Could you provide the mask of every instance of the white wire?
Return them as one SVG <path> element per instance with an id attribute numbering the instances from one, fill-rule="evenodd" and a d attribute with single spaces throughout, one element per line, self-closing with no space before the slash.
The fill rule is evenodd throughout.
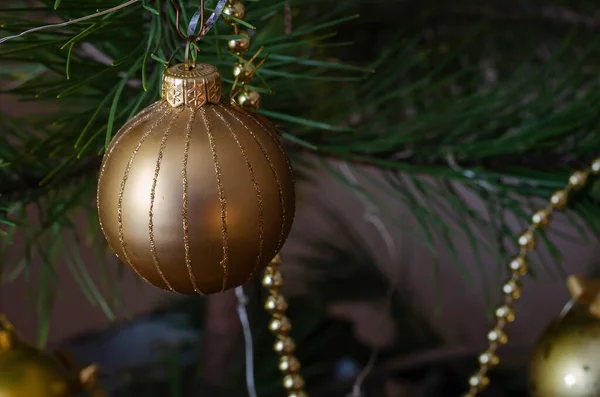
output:
<path id="1" fill-rule="evenodd" d="M 129 0 L 122 4 L 106 10 L 100 12 L 76 19 L 60 23 L 54 24 L 50 24 L 41 26 L 27 30 L 16 35 L 10 36 L 5 37 L 0 39 L 0 44 L 13 39 L 21 37 L 27 34 L 46 29 L 53 28 L 63 27 L 78 23 L 83 21 L 107 14 L 117 11 L 121 9 L 133 5 L 141 0 Z"/>
<path id="2" fill-rule="evenodd" d="M 379 215 L 379 207 L 374 203 L 361 191 L 355 192 L 359 197 L 365 206 L 364 220 L 372 224 L 379 232 L 386 246 L 390 259 L 394 260 L 396 256 L 396 248 L 392 237 Z M 369 360 L 364 368 L 358 374 L 353 385 L 351 393 L 347 397 L 362 397 L 362 385 L 375 366 L 379 353 L 379 348 L 376 347 L 371 350 Z M 342 163 L 339 168 L 349 183 L 356 187 L 360 187 L 360 183 L 356 177 L 352 172 L 348 163 Z M 380 323 L 384 322 L 384 317 L 388 312 L 392 302 L 395 285 L 393 281 L 389 286 L 387 291 L 385 300 L 386 304 L 381 317 Z"/>
<path id="3" fill-rule="evenodd" d="M 242 325 L 245 343 L 246 380 L 247 389 L 250 397 L 257 397 L 254 375 L 254 358 L 252 334 L 246 307 L 247 303 L 247 298 L 244 293 L 243 288 L 240 286 L 234 289 L 238 301 L 237 310 L 238 316 Z"/>

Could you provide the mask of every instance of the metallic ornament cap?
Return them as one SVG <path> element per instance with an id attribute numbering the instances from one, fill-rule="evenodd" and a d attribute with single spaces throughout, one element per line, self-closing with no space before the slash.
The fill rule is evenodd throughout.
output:
<path id="1" fill-rule="evenodd" d="M 194 109 L 198 109 L 208 103 L 218 104 L 221 100 L 222 92 L 221 77 L 219 72 L 216 67 L 208 64 L 198 64 L 189 70 L 187 70 L 184 64 L 178 64 L 167 69 L 163 74 L 162 95 L 162 100 L 167 102 L 172 107 L 178 107 L 185 105 Z"/>

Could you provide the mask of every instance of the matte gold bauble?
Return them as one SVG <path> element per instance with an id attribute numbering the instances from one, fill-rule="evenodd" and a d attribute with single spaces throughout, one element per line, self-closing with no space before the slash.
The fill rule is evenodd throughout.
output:
<path id="1" fill-rule="evenodd" d="M 572 310 L 561 319 L 556 320 L 546 329 L 534 348 L 530 364 L 529 375 L 530 392 L 532 397 L 595 397 L 600 396 L 600 319 L 591 314 L 585 305 Z"/>
<path id="2" fill-rule="evenodd" d="M 71 393 L 68 376 L 61 364 L 53 356 L 17 340 L 11 327 L 0 315 L 0 397 L 70 397 Z"/>
<path id="3" fill-rule="evenodd" d="M 13 326 L 8 322 L 4 316 L 0 315 L 0 397 L 73 397 L 84 391 L 88 392 L 90 397 L 107 397 L 97 384 L 98 367 L 94 364 L 82 369 L 74 360 L 63 354 L 51 354 L 18 339 Z"/>
<path id="4" fill-rule="evenodd" d="M 122 261 L 130 266 L 143 279 L 160 288 L 186 294 L 210 294 L 238 286 L 260 272 L 281 248 L 291 228 L 295 210 L 293 171 L 277 131 L 266 119 L 245 112 L 222 100 L 220 75 L 214 66 L 199 63 L 189 71 L 182 64 L 171 67 L 164 73 L 162 99 L 146 108 L 124 125 L 109 146 L 103 160 L 98 185 L 98 206 L 100 222 L 107 241 Z"/>

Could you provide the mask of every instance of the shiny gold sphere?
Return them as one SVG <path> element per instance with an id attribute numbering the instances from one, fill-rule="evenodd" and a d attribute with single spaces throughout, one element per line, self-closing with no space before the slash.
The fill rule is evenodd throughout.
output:
<path id="1" fill-rule="evenodd" d="M 250 47 L 251 39 L 247 32 L 239 32 L 239 35 L 243 36 L 242 38 L 232 39 L 228 41 L 228 47 L 230 51 L 238 55 L 241 55 L 247 52 Z"/>
<path id="2" fill-rule="evenodd" d="M 497 355 L 494 352 L 490 351 L 486 351 L 479 356 L 479 362 L 482 366 L 491 367 L 495 366 L 499 364 L 499 359 Z"/>
<path id="3" fill-rule="evenodd" d="M 588 176 L 588 172 L 586 171 L 577 171 L 573 173 L 572 173 L 570 177 L 569 178 L 569 186 L 575 189 L 580 189 L 584 186 L 585 186 Z"/>
<path id="4" fill-rule="evenodd" d="M 273 289 L 275 290 L 281 288 L 283 285 L 284 280 L 282 272 L 278 270 L 273 271 L 275 272 L 265 272 L 262 279 L 262 286 L 268 289 Z"/>
<path id="5" fill-rule="evenodd" d="M 231 16 L 240 20 L 244 18 L 246 14 L 245 6 L 242 2 L 238 0 L 230 1 L 225 5 L 223 11 L 224 18 L 227 23 L 232 25 L 236 25 L 239 23 L 231 18 Z"/>
<path id="6" fill-rule="evenodd" d="M 495 312 L 495 316 L 499 319 L 503 320 L 510 323 L 510 322 L 514 322 L 515 318 L 515 314 L 513 309 L 507 305 L 503 305 L 503 306 L 498 307 Z"/>
<path id="7" fill-rule="evenodd" d="M 43 352 L 32 349 L 17 348 L 0 351 L 0 396 L 5 397 L 70 397 L 75 395 L 71 385 L 72 381 L 59 362 L 51 356 Z"/>
<path id="8" fill-rule="evenodd" d="M 254 78 L 255 74 L 255 70 L 253 65 L 242 61 L 239 61 L 234 64 L 233 69 L 233 76 L 241 83 L 250 83 Z"/>
<path id="9" fill-rule="evenodd" d="M 515 258 L 509 263 L 509 267 L 512 272 L 519 276 L 522 276 L 527 274 L 528 270 L 528 266 L 527 262 L 525 258 L 521 256 L 519 256 Z"/>
<path id="10" fill-rule="evenodd" d="M 163 79 L 163 98 L 142 111 L 123 126 L 109 146 L 103 160 L 98 183 L 98 203 L 99 217 L 104 235 L 117 256 L 141 277 L 157 287 L 184 294 L 207 294 L 220 292 L 241 285 L 264 268 L 280 249 L 288 236 L 295 212 L 294 180 L 291 167 L 278 133 L 265 119 L 242 111 L 221 101 L 220 75 L 213 66 L 200 64 L 188 72 L 181 64 L 168 69 Z"/>
<path id="11" fill-rule="evenodd" d="M 590 168 L 592 173 L 595 174 L 599 174 L 600 172 L 600 158 L 597 158 L 593 160 L 593 161 Z"/>
<path id="12" fill-rule="evenodd" d="M 490 342 L 494 342 L 500 344 L 506 344 L 508 340 L 506 333 L 499 327 L 496 327 L 488 333 L 488 339 Z"/>
<path id="13" fill-rule="evenodd" d="M 567 205 L 568 199 L 568 192 L 565 190 L 558 190 L 551 195 L 550 201 L 554 209 L 563 209 Z"/>
<path id="14" fill-rule="evenodd" d="M 469 378 L 469 385 L 474 388 L 475 388 L 479 391 L 480 391 L 486 388 L 489 384 L 489 379 L 486 375 L 475 374 Z"/>
<path id="15" fill-rule="evenodd" d="M 535 226 L 540 227 L 544 227 L 548 224 L 550 216 L 550 211 L 547 209 L 541 209 L 534 213 L 532 217 L 532 222 Z"/>
<path id="16" fill-rule="evenodd" d="M 276 334 L 280 334 L 285 335 L 290 332 L 292 327 L 291 322 L 285 315 L 281 315 L 277 314 L 279 315 L 274 315 L 269 324 L 269 330 Z"/>
<path id="17" fill-rule="evenodd" d="M 533 350 L 529 368 L 529 380 L 530 396 L 535 397 L 595 397 L 600 396 L 600 320 L 589 313 L 585 306 L 573 308 L 564 318 L 555 321 L 544 331 Z"/>
<path id="18" fill-rule="evenodd" d="M 296 345 L 294 341 L 291 337 L 288 336 L 278 335 L 273 347 L 274 351 L 279 354 L 293 354 L 296 349 Z"/>
<path id="19" fill-rule="evenodd" d="M 293 390 L 295 391 L 303 389 L 305 385 L 305 381 L 304 380 L 300 375 L 296 374 L 289 374 L 284 377 L 283 381 L 283 385 L 285 389 L 289 390 Z"/>
<path id="20" fill-rule="evenodd" d="M 238 106 L 247 111 L 254 112 L 260 105 L 260 93 L 256 92 L 256 91 L 245 88 L 237 95 L 232 99 Z"/>
<path id="21" fill-rule="evenodd" d="M 519 299 L 521 295 L 521 287 L 519 283 L 515 280 L 510 279 L 512 280 L 507 281 L 502 287 L 502 290 L 505 295 L 508 296 L 513 299 Z"/>
<path id="22" fill-rule="evenodd" d="M 285 299 L 282 295 L 276 294 L 277 295 L 272 295 L 267 298 L 265 305 L 265 309 L 270 313 L 282 313 L 286 311 L 288 307 L 287 301 Z"/>
<path id="23" fill-rule="evenodd" d="M 522 247 L 531 250 L 535 248 L 536 242 L 534 232 L 530 230 L 529 230 L 524 233 L 518 238 L 518 244 Z"/>
<path id="24" fill-rule="evenodd" d="M 299 371 L 301 367 L 301 365 L 299 361 L 295 356 L 289 355 L 285 355 L 280 358 L 279 365 L 279 369 L 281 372 L 288 373 L 295 373 Z"/>
<path id="25" fill-rule="evenodd" d="M 301 391 L 290 391 L 287 397 L 308 397 L 307 393 L 304 393 L 306 392 L 299 390 Z"/>

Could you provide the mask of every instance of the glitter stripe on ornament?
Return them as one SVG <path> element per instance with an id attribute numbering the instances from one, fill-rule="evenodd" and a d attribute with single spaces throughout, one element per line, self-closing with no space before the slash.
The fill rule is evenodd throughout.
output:
<path id="1" fill-rule="evenodd" d="M 255 176 L 254 171 L 247 154 L 237 135 L 234 131 L 231 125 L 216 108 L 213 108 L 213 112 L 220 118 L 227 127 L 236 143 L 246 164 L 250 180 L 254 187 L 257 199 L 258 215 L 258 241 L 259 243 L 257 256 L 254 267 L 250 276 L 251 279 L 256 272 L 262 258 L 264 242 L 264 211 L 261 191 Z"/>

